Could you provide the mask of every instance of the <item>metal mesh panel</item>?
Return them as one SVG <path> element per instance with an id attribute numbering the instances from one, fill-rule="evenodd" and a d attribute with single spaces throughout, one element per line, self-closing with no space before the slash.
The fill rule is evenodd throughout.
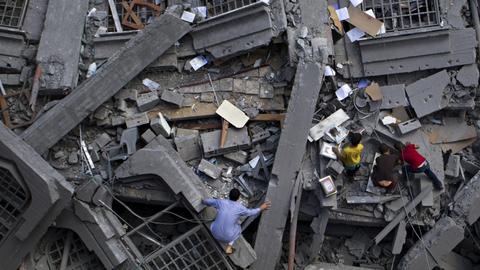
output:
<path id="1" fill-rule="evenodd" d="M 95 254 L 87 250 L 85 245 L 78 236 L 79 235 L 74 234 L 72 239 L 68 261 L 66 270 L 103 270 L 105 269 L 100 262 Z M 48 252 L 48 260 L 51 265 L 55 266 L 57 270 L 60 266 L 64 250 L 64 245 L 66 240 L 67 234 L 65 230 L 65 233 L 61 233 L 57 234 L 57 238 L 49 244 L 47 252 Z"/>
<path id="2" fill-rule="evenodd" d="M 26 0 L 0 0 L 0 26 L 15 28 L 19 28 L 21 25 L 25 11 L 26 5 L 28 1 Z"/>
<path id="3" fill-rule="evenodd" d="M 257 2 L 257 0 L 206 0 L 206 4 L 208 9 L 208 14 L 211 18 L 212 17 L 231 11 L 242 7 L 253 3 Z"/>
<path id="4" fill-rule="evenodd" d="M 19 220 L 19 217 L 23 212 L 27 203 L 27 195 L 25 191 L 19 183 L 17 179 L 13 176 L 11 172 L 7 169 L 0 167 L 0 244 L 8 233 L 12 230 Z"/>
<path id="5" fill-rule="evenodd" d="M 182 270 L 219 269 L 231 269 L 231 268 L 225 258 L 220 252 L 206 230 L 202 225 L 199 225 L 158 250 L 147 258 L 144 265 L 149 269 L 158 270 Z"/>
<path id="6" fill-rule="evenodd" d="M 365 0 L 362 6 L 364 10 L 373 9 L 376 18 L 384 22 L 385 24 L 386 31 L 393 31 L 413 29 L 439 25 L 440 20 L 439 15 L 439 9 L 438 0 Z"/>

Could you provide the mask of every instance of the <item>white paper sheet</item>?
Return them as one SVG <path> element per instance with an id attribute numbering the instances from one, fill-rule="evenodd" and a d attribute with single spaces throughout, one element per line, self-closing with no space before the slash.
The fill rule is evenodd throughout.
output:
<path id="1" fill-rule="evenodd" d="M 338 100 L 341 101 L 348 97 L 351 94 L 352 90 L 348 84 L 346 84 L 341 87 L 335 92 L 336 95 Z"/>
<path id="2" fill-rule="evenodd" d="M 356 6 L 360 5 L 363 1 L 364 0 L 350 0 L 350 2 L 353 6 L 357 7 Z"/>
<path id="3" fill-rule="evenodd" d="M 365 36 L 365 32 L 364 32 L 358 28 L 354 28 L 352 29 L 346 33 L 348 37 L 352 43 L 355 42 Z"/>
<path id="4" fill-rule="evenodd" d="M 194 21 L 195 17 L 195 13 L 190 12 L 186 11 L 185 10 L 182 14 L 181 19 L 190 23 L 192 23 Z"/>
<path id="5" fill-rule="evenodd" d="M 335 76 L 336 74 L 335 70 L 329 66 L 327 66 L 329 65 L 325 66 L 324 70 L 325 76 Z"/>
<path id="6" fill-rule="evenodd" d="M 199 69 L 208 63 L 207 59 L 205 57 L 201 56 L 198 56 L 194 58 L 189 62 L 192 67 L 195 71 Z"/>
<path id="7" fill-rule="evenodd" d="M 345 7 L 343 8 L 337 9 L 336 12 L 338 17 L 340 21 L 347 20 L 351 17 L 349 17 L 348 9 Z"/>

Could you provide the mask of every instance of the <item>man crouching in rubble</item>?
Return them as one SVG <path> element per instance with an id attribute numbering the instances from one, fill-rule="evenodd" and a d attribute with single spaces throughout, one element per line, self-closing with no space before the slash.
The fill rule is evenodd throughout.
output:
<path id="1" fill-rule="evenodd" d="M 389 189 L 393 189 L 396 185 L 397 180 L 394 174 L 394 170 L 395 166 L 399 163 L 398 156 L 391 154 L 389 147 L 385 144 L 381 144 L 379 149 L 381 153 L 381 155 L 375 159 L 375 164 L 371 178 L 375 185 L 381 187 Z"/>
<path id="2" fill-rule="evenodd" d="M 242 230 L 238 219 L 243 216 L 251 216 L 259 214 L 262 211 L 269 209 L 271 204 L 268 201 L 263 203 L 259 208 L 250 209 L 245 207 L 238 201 L 240 197 L 240 191 L 234 187 L 229 194 L 229 199 L 206 199 L 202 200 L 202 203 L 208 206 L 214 207 L 217 211 L 216 217 L 210 228 L 213 235 L 219 242 L 227 244 L 225 251 L 228 255 L 233 253 L 233 243 L 240 237 Z"/>
<path id="3" fill-rule="evenodd" d="M 441 182 L 435 174 L 431 169 L 429 163 L 417 150 L 419 148 L 417 145 L 407 142 L 405 146 L 401 143 L 396 143 L 395 147 L 400 153 L 400 160 L 408 164 L 403 166 L 407 173 L 408 178 L 412 177 L 414 173 L 423 173 L 428 176 L 431 180 L 435 189 L 438 190 L 442 190 L 443 186 Z"/>

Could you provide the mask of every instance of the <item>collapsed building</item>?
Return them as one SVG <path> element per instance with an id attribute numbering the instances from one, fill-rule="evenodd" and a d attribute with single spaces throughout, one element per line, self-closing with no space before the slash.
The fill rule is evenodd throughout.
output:
<path id="1" fill-rule="evenodd" d="M 480 36 L 479 3 L 473 0 L 301 0 L 207 0 L 197 1 L 127 0 L 55 1 L 0 0 L 0 144 L 0 253 L 5 259 L 0 269 L 350 269 L 477 269 L 480 264 L 480 213 L 476 206 L 480 199 L 480 130 L 478 53 Z M 417 174 L 412 180 L 398 167 L 399 183 L 391 192 L 373 185 L 371 175 L 381 143 L 392 148 L 398 142 L 416 144 L 445 188 L 437 192 L 426 176 Z M 225 198 L 233 187 L 240 189 L 244 206 L 255 207 L 268 200 L 273 206 L 260 216 L 242 220 L 243 236 L 234 244 L 235 252 L 228 256 L 208 230 L 212 218 L 202 198 Z M 364 149 L 360 170 L 352 181 L 345 176 L 343 165 L 331 151 L 332 146 L 343 144 L 349 132 L 361 132 Z M 334 192 L 327 192 L 322 184 L 327 178 Z"/>

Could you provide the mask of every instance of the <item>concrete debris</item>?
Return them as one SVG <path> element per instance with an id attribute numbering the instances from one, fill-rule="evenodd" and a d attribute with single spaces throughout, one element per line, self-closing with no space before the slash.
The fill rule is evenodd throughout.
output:
<path id="1" fill-rule="evenodd" d="M 305 269 L 475 269 L 479 268 L 480 202 L 480 118 L 478 92 L 480 74 L 477 57 L 480 34 L 479 8 L 475 0 L 444 1 L 430 0 L 406 1 L 323 1 L 319 0 L 259 1 L 236 1 L 234 6 L 216 1 L 104 0 L 57 2 L 13 0 L 0 7 L 0 89 L 0 188 L 0 255 L 7 258 L 1 270 L 32 269 Z M 217 211 L 203 204 L 205 198 L 229 199 L 232 188 L 239 189 L 239 203 L 253 210 L 269 200 L 270 209 L 238 221 L 244 235 L 233 242 L 234 254 L 226 254 L 229 248 L 208 231 Z M 422 157 L 399 156 L 398 144 L 412 144 Z M 441 191 L 432 188 L 433 173 L 443 185 Z"/>

